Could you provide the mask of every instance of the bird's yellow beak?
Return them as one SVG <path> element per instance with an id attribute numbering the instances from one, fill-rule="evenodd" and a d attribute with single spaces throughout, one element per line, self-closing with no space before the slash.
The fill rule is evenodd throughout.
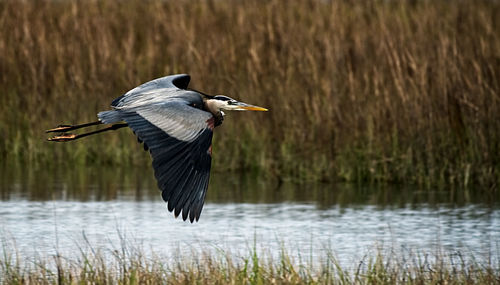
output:
<path id="1" fill-rule="evenodd" d="M 236 107 L 232 110 L 237 110 L 244 111 L 242 110 L 257 111 L 268 111 L 268 109 L 262 107 L 256 106 L 241 102 L 234 102 L 232 105 Z"/>
<path id="2" fill-rule="evenodd" d="M 256 111 L 268 111 L 268 109 L 261 107 L 249 105 L 245 106 L 241 106 L 239 107 L 245 110 Z"/>

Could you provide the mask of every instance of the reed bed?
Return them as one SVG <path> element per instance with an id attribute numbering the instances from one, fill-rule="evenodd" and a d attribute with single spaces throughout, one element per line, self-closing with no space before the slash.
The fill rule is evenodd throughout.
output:
<path id="1" fill-rule="evenodd" d="M 473 185 L 482 191 L 497 192 L 500 179 L 500 4 L 496 1 L 321 1 L 317 0 L 285 1 L 22 1 L 0 0 L 0 159 L 8 164 L 41 168 L 52 165 L 128 164 L 142 166 L 149 164 L 149 157 L 140 151 L 131 133 L 124 130 L 69 144 L 53 144 L 45 142 L 44 130 L 60 123 L 76 123 L 95 120 L 96 112 L 107 109 L 112 99 L 143 82 L 172 73 L 188 73 L 192 75 L 191 87 L 210 93 L 223 93 L 246 102 L 270 108 L 270 112 L 230 114 L 214 138 L 214 170 L 253 172 L 283 180 L 293 180 L 415 183 L 427 187 L 467 187 Z"/>

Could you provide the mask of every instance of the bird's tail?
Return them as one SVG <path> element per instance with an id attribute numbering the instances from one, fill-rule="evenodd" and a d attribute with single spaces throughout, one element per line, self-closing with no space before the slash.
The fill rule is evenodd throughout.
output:
<path id="1" fill-rule="evenodd" d="M 98 113 L 98 115 L 99 121 L 105 124 L 109 124 L 116 123 L 122 121 L 122 120 L 121 116 L 119 112 L 115 110 L 109 110 L 107 111 L 103 111 Z"/>

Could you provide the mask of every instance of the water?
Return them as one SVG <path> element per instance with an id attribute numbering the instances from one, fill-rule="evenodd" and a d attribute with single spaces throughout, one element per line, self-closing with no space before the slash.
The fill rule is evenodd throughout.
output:
<path id="1" fill-rule="evenodd" d="M 356 264 L 366 255 L 384 249 L 435 253 L 441 250 L 473 254 L 478 261 L 487 263 L 490 259 L 497 260 L 500 255 L 500 204 L 488 195 L 472 195 L 477 192 L 423 191 L 408 187 L 355 187 L 348 185 L 315 184 L 311 185 L 280 184 L 276 182 L 262 181 L 255 177 L 214 174 L 200 221 L 193 224 L 174 218 L 162 202 L 150 172 L 122 171 L 101 169 L 86 171 L 42 171 L 24 175 L 25 180 L 10 174 L 2 176 L 0 210 L 0 231 L 4 241 L 15 242 L 16 249 L 24 256 L 63 254 L 70 255 L 80 250 L 87 242 L 95 249 L 111 250 L 120 248 L 123 238 L 132 245 L 143 247 L 146 252 L 167 256 L 209 252 L 222 252 L 245 257 L 255 248 L 272 256 L 278 256 L 284 246 L 294 258 L 315 259 L 323 257 L 326 252 L 333 252 L 342 264 Z"/>

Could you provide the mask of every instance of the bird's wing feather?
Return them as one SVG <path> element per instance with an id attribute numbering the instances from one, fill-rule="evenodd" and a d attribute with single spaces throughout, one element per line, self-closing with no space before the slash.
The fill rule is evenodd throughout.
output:
<path id="1" fill-rule="evenodd" d="M 175 217 L 181 213 L 184 220 L 189 217 L 190 221 L 198 220 L 202 209 L 208 184 L 211 164 L 211 144 L 213 132 L 213 118 L 212 114 L 188 105 L 190 101 L 175 99 L 164 103 L 145 106 L 138 108 L 121 111 L 123 120 L 127 122 L 138 138 L 146 144 L 153 158 L 153 166 L 158 185 L 161 190 L 164 201 L 168 203 L 168 211 L 174 211 Z"/>
<path id="2" fill-rule="evenodd" d="M 160 78 L 150 81 L 138 86 L 112 101 L 111 106 L 114 107 L 120 107 L 128 104 L 136 99 L 136 97 L 144 97 L 145 94 L 154 93 L 158 93 L 159 90 L 182 90 L 187 89 L 188 85 L 190 81 L 190 76 L 186 74 L 178 74 L 176 75 L 172 75 Z"/>

